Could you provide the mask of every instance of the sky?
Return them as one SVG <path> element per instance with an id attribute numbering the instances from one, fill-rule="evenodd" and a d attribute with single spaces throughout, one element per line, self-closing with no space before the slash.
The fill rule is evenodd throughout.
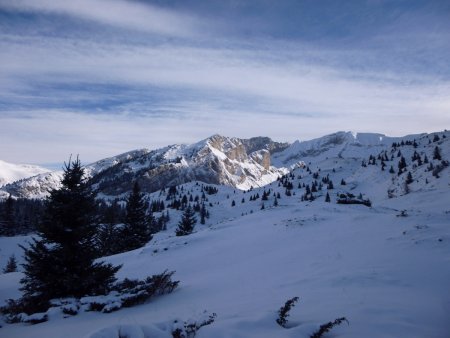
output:
<path id="1" fill-rule="evenodd" d="M 134 149 L 147 148 L 152 149 L 176 143 L 192 143 L 216 134 L 239 137 L 268 136 L 277 141 L 307 140 L 338 131 L 375 132 L 393 136 L 450 129 L 450 1 L 388 0 L 346 1 L 324 0 L 208 0 L 141 0 L 0 0 L 0 160 L 17 163 L 31 163 L 51 166 L 67 160 L 71 154 L 79 154 L 81 161 L 87 163 Z"/>

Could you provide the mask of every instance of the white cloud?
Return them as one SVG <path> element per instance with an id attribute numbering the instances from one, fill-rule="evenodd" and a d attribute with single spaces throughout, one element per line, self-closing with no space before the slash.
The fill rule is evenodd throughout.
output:
<path id="1" fill-rule="evenodd" d="M 1 2 L 0 7 L 22 11 L 60 14 L 69 15 L 81 19 L 95 21 L 93 22 L 151 33 L 179 37 L 187 37 L 197 35 L 200 28 L 192 16 L 188 16 L 148 4 L 143 4 L 135 1 L 115 0 L 88 0 L 66 1 L 42 0 L 14 0 Z"/>
<path id="2" fill-rule="evenodd" d="M 349 71 L 345 69 L 326 67 L 302 58 L 301 47 L 297 52 L 297 60 L 291 60 L 292 55 L 283 55 L 283 51 L 265 50 L 266 55 L 261 57 L 262 50 L 220 49 L 210 49 L 206 47 L 181 47 L 168 45 L 160 47 L 112 45 L 77 42 L 75 47 L 71 41 L 57 40 L 42 42 L 33 38 L 6 45 L 0 53 L 0 59 L 5 66 L 0 84 L 4 88 L 21 77 L 46 83 L 89 83 L 114 84 L 128 86 L 156 86 L 171 89 L 202 91 L 214 91 L 222 94 L 250 98 L 254 101 L 262 100 L 278 107 L 280 112 L 289 112 L 334 114 L 338 111 L 351 114 L 383 114 L 418 113 L 426 108 L 443 114 L 447 106 L 434 104 L 447 97 L 449 82 L 424 81 L 411 83 L 409 76 L 390 74 L 384 78 L 382 74 L 374 78 L 371 73 Z M 267 54 L 278 55 L 274 62 Z"/>
<path id="3" fill-rule="evenodd" d="M 157 43 L 150 41 L 135 43 L 101 39 L 94 35 L 87 38 L 31 35 L 25 36 L 3 34 L 0 38 L 0 103 L 0 155 L 2 159 L 17 162 L 52 162 L 64 160 L 70 153 L 79 153 L 84 161 L 92 161 L 136 148 L 145 147 L 153 148 L 177 142 L 193 142 L 216 133 L 241 137 L 266 135 L 281 141 L 312 138 L 339 130 L 351 130 L 399 135 L 444 129 L 450 127 L 450 80 L 419 69 L 412 70 L 404 55 L 411 49 L 402 50 L 402 46 L 392 53 L 374 44 L 371 49 L 322 46 L 296 41 L 254 40 L 215 41 L 198 30 L 205 22 L 194 22 L 192 17 L 131 1 L 82 0 L 75 2 L 40 0 L 19 0 L 2 6 L 23 11 L 60 13 L 109 25 L 182 38 Z M 102 109 L 103 102 L 110 99 L 109 95 L 120 102 L 105 113 Z M 110 95 L 107 86 L 122 88 Z M 382 61 L 389 60 L 391 67 L 383 67 Z M 202 38 L 192 39 L 197 33 Z"/>

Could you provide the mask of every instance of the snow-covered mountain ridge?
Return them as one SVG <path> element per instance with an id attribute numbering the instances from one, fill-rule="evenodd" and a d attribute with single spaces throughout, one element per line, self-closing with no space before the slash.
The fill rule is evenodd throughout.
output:
<path id="1" fill-rule="evenodd" d="M 93 186 L 101 195 L 112 196 L 120 196 L 129 191 L 133 181 L 138 181 L 145 192 L 153 192 L 169 186 L 177 185 L 196 180 L 211 184 L 227 185 L 244 190 L 267 185 L 297 166 L 312 162 L 318 165 L 333 165 L 332 159 L 346 162 L 353 161 L 351 165 L 359 167 L 361 161 L 385 151 L 390 151 L 393 143 L 401 143 L 422 142 L 421 147 L 426 147 L 435 134 L 439 133 L 410 135 L 403 137 L 388 137 L 382 134 L 370 133 L 339 132 L 303 142 L 297 141 L 291 144 L 275 142 L 265 136 L 245 139 L 215 135 L 191 145 L 173 145 L 155 150 L 144 149 L 132 151 L 96 162 L 86 166 L 86 173 Z M 9 196 L 31 198 L 41 198 L 47 195 L 49 189 L 58 187 L 61 172 L 54 172 L 37 176 L 7 185 L 0 190 L 0 197 Z"/>
<path id="2" fill-rule="evenodd" d="M 0 187 L 13 182 L 40 174 L 44 173 L 49 172 L 49 170 L 40 166 L 24 164 L 14 164 L 10 163 L 0 160 Z"/>
<path id="3" fill-rule="evenodd" d="M 129 191 L 130 184 L 137 180 L 145 192 L 152 192 L 170 186 L 197 180 L 207 183 L 231 185 L 240 189 L 248 189 L 253 186 L 262 186 L 274 181 L 278 177 L 286 173 L 286 169 L 273 167 L 271 163 L 271 155 L 286 148 L 288 144 L 275 142 L 265 137 L 257 137 L 249 139 L 231 138 L 217 135 L 211 137 L 191 145 L 173 145 L 150 151 L 146 149 L 132 151 L 110 158 L 102 160 L 86 166 L 86 173 L 95 189 L 100 193 L 108 195 L 119 195 Z M 3 196 L 10 194 L 16 197 L 35 198 L 41 198 L 45 196 L 49 188 L 58 186 L 60 171 L 48 174 L 40 175 L 8 185 L 3 188 Z"/>

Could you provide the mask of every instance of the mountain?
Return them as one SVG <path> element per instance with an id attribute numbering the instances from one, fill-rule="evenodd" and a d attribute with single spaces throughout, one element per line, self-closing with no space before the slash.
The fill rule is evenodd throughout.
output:
<path id="1" fill-rule="evenodd" d="M 410 135 L 402 137 L 389 137 L 382 134 L 372 133 L 338 132 L 315 139 L 306 141 L 297 141 L 291 144 L 275 142 L 267 137 L 259 137 L 244 139 L 215 135 L 191 145 L 173 145 L 154 150 L 143 149 L 131 151 L 120 155 L 102 160 L 86 166 L 86 173 L 94 189 L 103 197 L 119 197 L 129 192 L 134 181 L 138 181 L 143 191 L 149 193 L 192 181 L 199 181 L 209 184 L 226 185 L 243 190 L 265 186 L 296 167 L 315 163 L 315 171 L 319 168 L 326 169 L 344 167 L 351 167 L 356 175 L 364 162 L 369 162 L 369 156 L 375 156 L 379 159 L 394 156 L 392 144 L 406 145 L 402 150 L 406 158 L 411 158 L 415 151 L 431 156 L 435 145 L 443 143 L 444 148 L 448 146 L 447 132 Z M 53 172 L 36 176 L 6 185 L 0 189 L 0 197 L 10 194 L 16 197 L 39 198 L 45 197 L 49 189 L 58 187 L 61 172 Z M 373 177 L 383 183 L 380 186 L 394 194 L 402 193 L 398 185 L 401 180 L 400 176 L 388 179 L 389 162 L 385 160 L 386 171 Z M 362 171 L 360 175 L 365 175 L 366 171 Z M 440 135 L 439 141 L 434 139 Z"/>
<path id="2" fill-rule="evenodd" d="M 0 323 L 4 337 L 95 338 L 139 337 L 144 338 L 171 338 L 175 329 L 183 325 L 200 326 L 197 337 L 309 338 L 323 325 L 345 316 L 348 321 L 326 333 L 323 337 L 436 337 L 448 337 L 448 322 L 450 269 L 446 269 L 450 255 L 449 201 L 450 197 L 450 131 L 395 138 L 388 138 L 378 134 L 337 133 L 314 140 L 295 143 L 280 151 L 271 151 L 271 165 L 278 162 L 291 169 L 270 184 L 243 191 L 229 185 L 216 185 L 195 181 L 145 194 L 147 199 L 164 203 L 165 209 L 153 212 L 156 219 L 169 213 L 168 227 L 159 232 L 143 248 L 102 258 L 106 262 L 122 266 L 117 275 L 118 280 L 140 278 L 164 271 L 176 271 L 173 278 L 180 281 L 179 287 L 171 295 L 162 295 L 144 304 L 110 313 L 93 313 L 85 303 L 117 305 L 114 295 L 86 297 L 78 301 L 71 298 L 57 300 L 47 312 L 24 317 L 35 321 L 47 314 L 48 321 L 37 325 Z M 238 140 L 211 142 L 211 138 L 189 146 L 172 146 L 156 151 L 143 150 L 106 160 L 89 169 L 93 178 L 115 168 L 126 168 L 134 178 L 139 168 L 145 168 L 159 154 L 175 161 L 164 163 L 179 165 L 181 172 L 195 166 L 197 156 L 206 159 L 219 151 L 229 158 L 231 149 L 242 143 L 247 156 L 237 162 L 241 163 L 261 148 L 260 141 L 255 147 Z M 17 244 L 25 244 L 32 236 L 0 237 L 0 261 L 5 263 L 13 253 L 19 262 L 19 272 L 0 274 L 0 307 L 10 298 L 20 298 L 22 252 Z M 180 237 L 174 235 L 183 210 L 172 203 L 184 198 L 192 205 L 205 204 L 209 215 L 204 224 L 196 223 L 193 235 Z M 298 303 L 290 310 L 286 329 L 276 323 L 280 307 L 295 296 L 299 297 Z M 203 325 L 212 313 L 218 314 Z M 206 156 L 198 155 L 201 148 Z"/>
<path id="3" fill-rule="evenodd" d="M 14 164 L 10 163 L 0 160 L 0 187 L 12 182 L 23 179 L 31 177 L 42 173 L 49 172 L 49 170 L 45 168 L 34 165 L 22 164 Z"/>
<path id="4" fill-rule="evenodd" d="M 299 161 L 307 161 L 311 160 L 318 161 L 333 157 L 342 158 L 363 158 L 371 152 L 375 152 L 390 147 L 393 142 L 410 141 L 427 137 L 427 134 L 410 135 L 402 137 L 389 137 L 382 134 L 374 133 L 367 133 L 345 132 L 342 131 L 311 140 L 303 141 L 296 141 L 283 151 L 274 155 L 273 160 L 274 165 L 279 167 L 292 165 Z"/>
<path id="5" fill-rule="evenodd" d="M 174 145 L 151 151 L 145 149 L 133 151 L 110 158 L 102 160 L 86 166 L 86 173 L 96 191 L 104 195 L 117 196 L 129 191 L 132 182 L 138 181 L 144 192 L 152 192 L 170 186 L 197 180 L 207 183 L 228 185 L 241 189 L 247 189 L 268 184 L 287 172 L 285 168 L 276 168 L 271 165 L 271 156 L 285 149 L 289 144 L 275 142 L 266 137 L 258 137 L 247 139 L 232 138 L 216 135 L 191 145 Z M 2 190 L 17 197 L 40 198 L 46 195 L 49 188 L 58 186 L 58 179 L 62 173 L 55 172 L 41 175 L 5 186 Z"/>

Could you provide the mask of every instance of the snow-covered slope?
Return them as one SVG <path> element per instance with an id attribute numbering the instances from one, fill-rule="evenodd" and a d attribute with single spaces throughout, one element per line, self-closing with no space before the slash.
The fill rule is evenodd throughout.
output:
<path id="1" fill-rule="evenodd" d="M 450 308 L 450 270 L 446 268 L 450 258 L 450 132 L 441 132 L 404 139 L 390 140 L 380 144 L 371 135 L 367 145 L 346 134 L 338 141 L 322 140 L 313 147 L 318 153 L 299 158 L 305 161 L 283 177 L 261 188 L 239 190 L 230 186 L 216 185 L 205 194 L 205 183 L 195 181 L 178 186 L 176 195 L 169 196 L 168 189 L 147 194 L 149 201 L 164 201 L 171 218 L 167 230 L 159 233 L 143 248 L 104 258 L 107 262 L 124 265 L 118 273 L 119 278 L 140 278 L 167 270 L 176 270 L 175 278 L 180 281 L 180 287 L 172 294 L 159 297 L 148 303 L 109 314 L 85 312 L 72 317 L 50 310 L 48 322 L 32 326 L 24 324 L 3 324 L 0 335 L 7 337 L 90 338 L 170 338 L 172 330 L 183 321 L 200 318 L 207 313 L 217 313 L 217 319 L 213 323 L 200 329 L 196 337 L 268 338 L 273 337 L 307 338 L 323 324 L 345 315 L 349 323 L 335 328 L 323 337 L 374 337 L 447 338 L 450 331 L 448 316 Z M 178 238 L 173 234 L 183 211 L 169 208 L 169 204 L 184 195 L 194 206 L 197 200 L 205 203 L 210 214 L 204 226 L 197 223 L 194 234 Z M 18 297 L 21 272 L 0 275 L 0 304 L 8 298 Z M 289 314 L 287 329 L 276 324 L 278 308 L 295 295 L 301 299 Z M 27 236 L 12 239 L 0 238 L 2 262 L 14 252 L 21 262 L 19 249 L 14 243 L 23 243 Z M 170 159 L 203 149 L 207 141 L 194 146 L 167 147 L 164 153 Z M 361 204 L 338 204 L 341 195 L 351 195 L 371 200 L 371 208 Z M 399 164 L 403 156 L 407 166 L 399 172 Z M 223 147 L 220 152 L 230 158 L 229 148 Z M 409 171 L 413 181 L 405 182 Z M 295 155 L 293 148 L 283 154 Z M 299 162 L 293 158 L 287 165 Z M 330 203 L 326 203 L 326 195 L 330 195 Z M 437 148 L 441 158 L 435 158 Z"/>
<path id="2" fill-rule="evenodd" d="M 10 163 L 0 160 L 0 187 L 7 184 L 18 180 L 23 179 L 43 173 L 49 172 L 49 170 L 35 165 L 21 164 L 14 164 Z"/>
<path id="3" fill-rule="evenodd" d="M 292 165 L 299 161 L 308 161 L 313 160 L 317 162 L 331 157 L 362 158 L 371 153 L 390 147 L 393 142 L 410 141 L 428 136 L 426 134 L 410 135 L 402 137 L 389 137 L 382 134 L 372 133 L 340 132 L 332 134 L 315 139 L 306 141 L 296 141 L 283 151 L 273 155 L 272 161 L 274 165 L 279 167 Z"/>
<path id="4" fill-rule="evenodd" d="M 160 232 L 145 247 L 103 259 L 114 264 L 124 264 L 117 277 L 140 278 L 167 270 L 176 270 L 175 278 L 180 281 L 180 287 L 172 294 L 159 297 L 148 303 L 108 314 L 87 312 L 68 317 L 58 312 L 50 312 L 50 321 L 32 326 L 24 324 L 5 324 L 0 333 L 6 337 L 91 338 L 155 338 L 172 337 L 171 332 L 180 322 L 203 317 L 205 311 L 218 314 L 213 323 L 200 329 L 197 338 L 266 338 L 276 337 L 307 338 L 323 324 L 343 316 L 349 320 L 323 337 L 374 337 L 447 338 L 450 331 L 448 316 L 450 305 L 450 270 L 446 268 L 450 257 L 450 204 L 450 167 L 445 167 L 436 175 L 426 167 L 433 163 L 434 167 L 450 158 L 449 134 L 439 133 L 440 141 L 428 143 L 428 137 L 417 139 L 418 146 L 402 144 L 393 151 L 394 159 L 387 161 L 387 168 L 382 172 L 380 160 L 362 167 L 360 160 L 336 156 L 296 168 L 282 179 L 249 191 L 242 191 L 229 186 L 215 186 L 219 192 L 205 195 L 205 202 L 211 215 L 204 225 L 197 224 L 194 235 L 174 237 L 174 231 L 182 210 L 168 209 L 171 219 L 167 231 Z M 407 169 L 413 173 L 414 180 L 408 193 L 402 191 L 390 196 L 386 190 L 392 185 L 402 187 L 404 174 L 388 173 L 391 163 L 397 168 L 399 149 L 407 161 Z M 203 182 L 191 182 L 178 187 L 176 196 L 168 197 L 168 190 L 149 194 L 149 200 L 163 200 L 167 204 L 183 195 L 202 198 Z M 2 299 L 18 296 L 19 281 L 22 273 L 0 274 L 0 295 Z M 287 329 L 276 324 L 277 312 L 286 300 L 298 295 L 300 301 L 289 313 Z M 372 200 L 372 206 L 337 204 L 338 193 L 364 194 Z M 335 182 L 333 190 L 319 184 L 313 201 L 303 199 L 307 187 L 326 178 Z M 428 165 L 419 165 L 409 157 L 415 151 L 430 158 Z M 433 149 L 440 148 L 442 160 L 433 159 Z M 4 257 L 8 257 L 15 249 L 6 244 Z M 327 192 L 331 197 L 331 203 L 324 202 Z M 262 200 L 263 193 L 270 191 L 266 200 Z M 371 155 L 368 151 L 364 156 L 365 161 Z M 344 178 L 346 185 L 338 184 Z"/>

